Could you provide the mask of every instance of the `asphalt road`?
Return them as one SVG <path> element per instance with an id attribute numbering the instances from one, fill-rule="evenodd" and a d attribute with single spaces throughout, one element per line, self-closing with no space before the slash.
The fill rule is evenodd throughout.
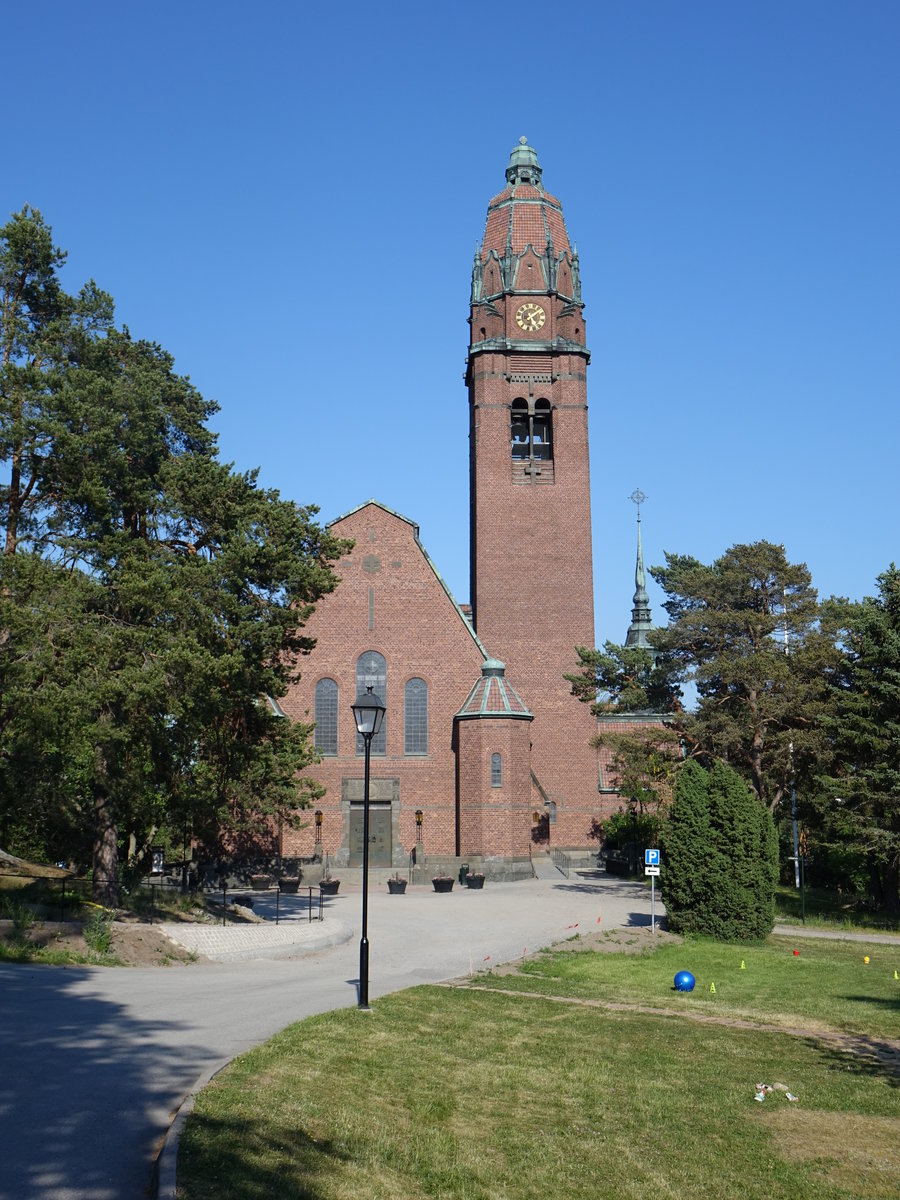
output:
<path id="1" fill-rule="evenodd" d="M 0 965 L 0 1200 L 141 1200 L 149 1194 L 152 1166 L 175 1109 L 199 1077 L 298 1019 L 357 1003 L 361 893 L 357 887 L 331 900 L 326 922 L 351 934 L 342 944 L 301 957 L 133 969 Z M 369 891 L 370 999 L 417 984 L 451 978 L 509 960 L 584 931 L 650 923 L 650 893 L 643 885 L 612 878 L 564 880 L 487 884 L 483 891 L 456 888 L 447 896 L 419 887 L 400 897 Z"/>

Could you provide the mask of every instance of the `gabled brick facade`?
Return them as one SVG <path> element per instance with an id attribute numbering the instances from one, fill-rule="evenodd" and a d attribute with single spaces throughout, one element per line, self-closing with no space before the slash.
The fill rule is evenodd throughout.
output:
<path id="1" fill-rule="evenodd" d="M 316 684 L 327 677 L 337 683 L 337 754 L 327 754 L 312 773 L 328 789 L 322 803 L 322 846 L 341 863 L 350 860 L 350 811 L 362 800 L 363 756 L 357 752 L 355 727 L 350 707 L 357 693 L 357 662 L 364 653 L 374 651 L 386 660 L 386 686 L 377 688 L 386 704 L 386 753 L 370 758 L 373 802 L 391 809 L 392 830 L 391 865 L 404 866 L 416 841 L 415 811 L 423 812 L 422 836 L 429 852 L 456 855 L 456 758 L 453 745 L 454 717 L 478 676 L 486 657 L 469 623 L 458 609 L 423 548 L 415 524 L 372 501 L 331 524 L 335 535 L 355 540 L 354 550 L 338 565 L 341 582 L 334 593 L 322 599 L 306 628 L 318 643 L 302 667 L 302 678 L 281 704 L 289 716 L 303 721 L 315 717 Z M 427 752 L 406 754 L 404 689 L 411 679 L 422 679 L 427 687 Z M 285 833 L 285 854 L 311 854 L 314 831 L 312 826 L 297 833 Z"/>

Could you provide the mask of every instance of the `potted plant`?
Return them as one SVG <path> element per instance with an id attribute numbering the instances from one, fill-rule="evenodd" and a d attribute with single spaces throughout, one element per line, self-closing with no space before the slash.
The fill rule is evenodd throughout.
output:
<path id="1" fill-rule="evenodd" d="M 387 880 L 389 894 L 404 894 L 407 886 L 407 880 L 403 878 L 397 872 Z"/>
<path id="2" fill-rule="evenodd" d="M 279 881 L 279 886 L 282 893 L 297 893 L 300 882 L 300 878 L 298 874 L 297 876 L 282 876 Z"/>
<path id="3" fill-rule="evenodd" d="M 453 887 L 454 881 L 453 876 L 437 876 L 432 879 L 432 881 L 435 892 L 451 892 Z"/>
<path id="4" fill-rule="evenodd" d="M 326 872 L 320 880 L 319 885 L 320 891 L 322 895 L 336 895 L 338 892 L 340 880 L 331 876 L 329 871 L 326 868 Z"/>
<path id="5" fill-rule="evenodd" d="M 474 889 L 479 889 L 483 888 L 485 880 L 484 874 L 480 872 L 473 873 L 467 873 L 465 879 L 466 887 Z"/>
<path id="6" fill-rule="evenodd" d="M 271 878 L 268 874 L 254 873 L 251 876 L 251 885 L 254 890 L 265 890 L 269 888 L 271 883 Z"/>

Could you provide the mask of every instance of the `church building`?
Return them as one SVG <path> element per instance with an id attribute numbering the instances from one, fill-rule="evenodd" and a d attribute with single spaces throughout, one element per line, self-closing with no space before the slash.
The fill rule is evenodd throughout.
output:
<path id="1" fill-rule="evenodd" d="M 468 605 L 455 601 L 420 541 L 418 525 L 373 499 L 354 508 L 329 526 L 335 535 L 354 540 L 353 550 L 336 566 L 341 581 L 335 592 L 321 599 L 306 628 L 317 644 L 302 664 L 302 677 L 281 703 L 289 718 L 316 721 L 315 742 L 322 759 L 310 772 L 326 789 L 315 818 L 302 830 L 283 832 L 283 854 L 300 858 L 323 850 L 338 867 L 362 862 L 363 747 L 349 706 L 369 684 L 387 705 L 384 723 L 371 748 L 370 865 L 403 868 L 416 856 L 430 860 L 475 859 L 508 875 L 530 874 L 529 856 L 536 820 L 549 831 L 550 843 L 563 848 L 590 848 L 591 819 L 602 815 L 598 755 L 590 743 L 598 727 L 588 708 L 573 698 L 564 676 L 576 666 L 575 646 L 594 646 L 587 393 L 587 349 L 578 254 L 569 237 L 560 202 L 545 190 L 536 151 L 523 138 L 511 153 L 504 189 L 492 199 L 472 273 L 468 358 L 471 592 Z"/>

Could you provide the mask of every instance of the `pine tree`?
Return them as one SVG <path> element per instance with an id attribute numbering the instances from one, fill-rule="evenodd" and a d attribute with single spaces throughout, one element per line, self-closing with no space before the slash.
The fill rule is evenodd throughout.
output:
<path id="1" fill-rule="evenodd" d="M 845 653 L 843 672 L 833 678 L 833 689 L 838 711 L 825 722 L 834 744 L 835 769 L 822 779 L 827 800 L 817 813 L 825 838 L 858 848 L 867 861 L 871 896 L 878 906 L 892 912 L 900 911 L 900 570 L 893 564 L 878 579 L 879 594 L 855 604 L 839 603 L 834 608 Z"/>
<path id="2" fill-rule="evenodd" d="M 77 299 L 64 295 L 57 274 L 64 259 L 41 216 L 26 209 L 0 231 L 3 371 L 0 375 L 0 460 L 9 470 L 0 498 L 6 535 L 0 570 L 0 832 L 53 857 L 72 857 L 90 842 L 95 900 L 118 904 L 120 848 L 125 841 L 140 847 L 164 822 L 258 834 L 278 822 L 292 822 L 314 791 L 298 774 L 313 758 L 311 726 L 278 717 L 270 700 L 284 695 L 310 642 L 302 628 L 318 598 L 337 584 L 331 567 L 348 546 L 317 526 L 315 507 L 301 508 L 258 486 L 255 473 L 239 474 L 216 460 L 216 438 L 207 425 L 217 406 L 202 397 L 162 348 L 111 327 L 111 301 L 90 284 Z"/>

